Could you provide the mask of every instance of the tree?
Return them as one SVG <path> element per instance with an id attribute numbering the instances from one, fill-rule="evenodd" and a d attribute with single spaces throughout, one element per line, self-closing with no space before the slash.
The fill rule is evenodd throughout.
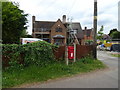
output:
<path id="1" fill-rule="evenodd" d="M 28 35 L 30 34 L 26 35 L 26 38 L 33 38 L 32 35 Z"/>
<path id="2" fill-rule="evenodd" d="M 108 35 L 113 39 L 120 39 L 120 30 L 119 32 L 116 28 L 111 30 L 110 31 Z"/>
<path id="3" fill-rule="evenodd" d="M 98 32 L 97 39 L 102 40 L 103 36 L 104 32 L 103 34 L 104 27 L 103 24 Z"/>
<path id="4" fill-rule="evenodd" d="M 23 30 L 21 34 L 21 38 L 25 38 L 28 34 L 29 33 L 25 30 Z"/>
<path id="5" fill-rule="evenodd" d="M 114 29 L 110 30 L 110 31 L 108 35 L 111 36 L 112 33 L 116 31 L 117 31 L 117 29 Z"/>
<path id="6" fill-rule="evenodd" d="M 19 7 L 18 3 L 10 2 L 2 2 L 2 38 L 3 42 L 1 42 L 6 44 L 7 42 L 7 44 L 18 43 L 20 42 L 20 38 L 24 31 L 25 29 L 26 31 L 27 26 L 25 26 L 27 22 L 26 16 L 29 14 L 24 14 L 24 11 L 19 9 Z"/>
<path id="7" fill-rule="evenodd" d="M 120 32 L 119 31 L 115 31 L 110 34 L 110 35 L 112 38 L 113 39 L 120 39 Z"/>

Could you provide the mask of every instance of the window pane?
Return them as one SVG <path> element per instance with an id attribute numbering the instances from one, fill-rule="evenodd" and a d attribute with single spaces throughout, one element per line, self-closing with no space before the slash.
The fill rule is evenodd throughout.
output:
<path id="1" fill-rule="evenodd" d="M 57 32 L 62 32 L 62 28 L 58 28 L 57 26 L 56 31 Z"/>

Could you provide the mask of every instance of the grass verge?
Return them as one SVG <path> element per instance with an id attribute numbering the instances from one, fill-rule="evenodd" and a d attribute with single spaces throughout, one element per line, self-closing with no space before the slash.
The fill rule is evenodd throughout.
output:
<path id="1" fill-rule="evenodd" d="M 63 62 L 56 62 L 49 64 L 48 65 L 43 67 L 32 65 L 23 69 L 24 70 L 16 70 L 9 72 L 11 71 L 3 71 L 3 76 L 2 80 L 3 82 L 2 84 L 3 88 L 8 88 L 18 85 L 26 83 L 31 83 L 36 82 L 47 81 L 47 80 L 56 78 L 66 76 L 70 76 L 76 74 L 85 72 L 89 72 L 97 69 L 101 69 L 106 67 L 103 63 L 98 60 L 94 60 L 91 58 L 86 58 L 82 59 L 77 61 L 77 62 L 69 64 L 68 66 Z"/>
<path id="2" fill-rule="evenodd" d="M 110 54 L 114 57 L 120 57 L 120 54 Z"/>

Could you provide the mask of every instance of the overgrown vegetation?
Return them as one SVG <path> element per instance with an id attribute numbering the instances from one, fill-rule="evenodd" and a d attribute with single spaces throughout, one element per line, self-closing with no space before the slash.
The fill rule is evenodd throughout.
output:
<path id="1" fill-rule="evenodd" d="M 38 41 L 38 42 L 31 43 L 23 45 L 12 44 L 8 45 L 10 44 L 3 44 L 2 46 L 3 50 L 2 48 L 3 56 L 3 67 L 4 69 L 9 69 L 11 68 L 13 70 L 17 68 L 19 69 L 22 68 L 26 67 L 32 64 L 33 65 L 43 66 L 45 64 L 52 60 L 54 60 L 52 49 L 52 48 L 56 47 L 52 45 L 51 44 L 44 41 L 40 42 L 42 41 Z M 7 68 L 6 67 L 7 65 Z"/>
<path id="2" fill-rule="evenodd" d="M 101 62 L 97 60 L 93 60 L 93 58 L 89 56 L 90 57 L 81 58 L 83 59 L 78 60 L 74 63 L 71 62 L 68 66 L 65 64 L 65 60 L 57 61 L 54 59 L 53 50 L 57 46 L 51 45 L 51 44 L 44 41 L 40 41 L 36 42 L 23 45 L 11 44 L 12 45 L 4 44 L 2 45 L 3 51 L 2 49 L 3 55 L 3 73 L 2 84 L 3 88 L 13 87 L 14 86 L 23 84 L 28 83 L 38 82 L 45 81 L 56 78 L 61 77 L 68 76 L 79 73 L 87 72 L 106 67 Z"/>
<path id="3" fill-rule="evenodd" d="M 49 64 L 42 66 L 44 67 L 33 65 L 32 65 L 23 69 L 24 70 L 18 70 L 7 72 L 9 71 L 4 71 L 3 74 L 3 88 L 12 87 L 18 85 L 20 85 L 24 83 L 24 84 L 27 83 L 39 82 L 43 81 L 47 81 L 47 80 L 56 78 L 61 77 L 71 76 L 71 75 L 80 73 L 89 72 L 93 70 L 104 68 L 105 68 L 105 64 L 104 66 L 99 60 L 93 60 L 93 58 L 87 57 L 80 60 L 77 60 L 77 62 L 69 64 L 68 66 L 63 62 L 58 61 L 56 62 L 53 61 L 49 62 Z"/>

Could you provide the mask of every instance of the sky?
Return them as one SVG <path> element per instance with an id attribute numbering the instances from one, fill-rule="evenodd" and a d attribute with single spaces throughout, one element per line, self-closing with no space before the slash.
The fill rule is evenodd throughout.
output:
<path id="1" fill-rule="evenodd" d="M 28 24 L 27 22 L 28 27 L 27 30 L 29 34 L 32 34 L 32 16 L 34 15 L 36 17 L 36 21 L 58 21 L 56 20 L 60 19 L 62 20 L 62 16 L 65 15 L 66 15 L 68 21 L 68 18 L 72 19 L 72 22 L 80 22 L 82 29 L 84 29 L 84 27 L 91 28 L 93 28 L 93 22 L 94 4 L 94 0 L 11 0 L 9 1 L 14 1 L 19 3 L 19 8 L 24 11 L 25 14 L 29 14 L 27 18 L 28 20 Z M 101 26 L 103 25 L 104 27 L 104 33 L 107 34 L 108 34 L 110 30 L 116 28 L 118 29 L 118 3 L 120 0 L 97 0 L 98 4 L 98 22 L 97 27 L 98 25 L 97 31 L 99 31 Z"/>

